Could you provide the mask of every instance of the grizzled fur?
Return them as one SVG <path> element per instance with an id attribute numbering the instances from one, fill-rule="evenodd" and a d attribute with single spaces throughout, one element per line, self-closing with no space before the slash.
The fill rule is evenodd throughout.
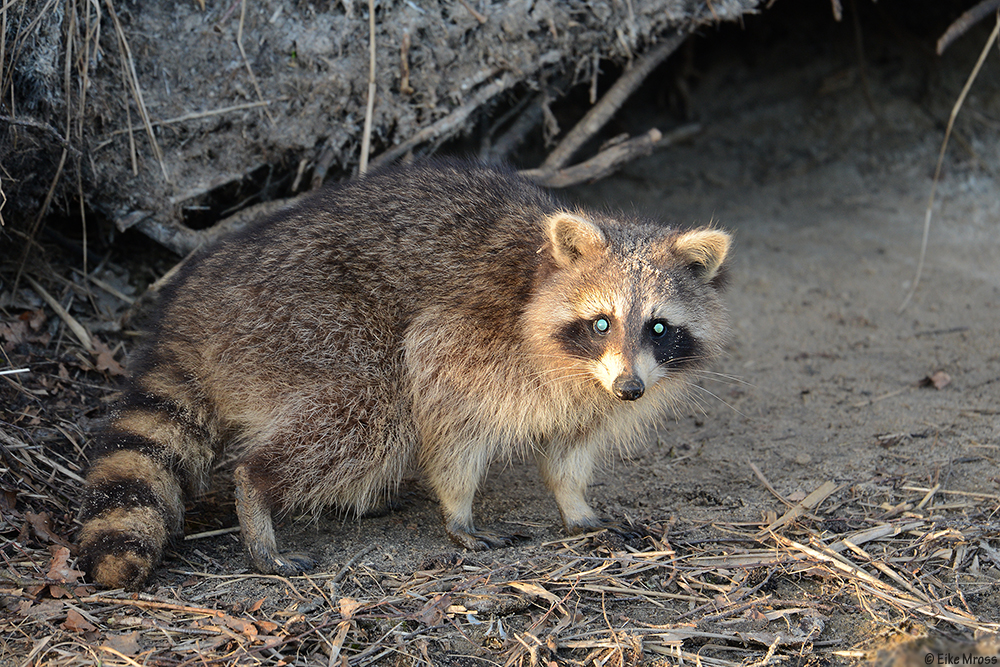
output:
<path id="1" fill-rule="evenodd" d="M 89 473 L 80 540 L 84 566 L 99 585 L 139 588 L 159 561 L 166 541 L 183 530 L 183 497 L 204 491 L 210 469 L 223 452 L 235 461 L 237 511 L 251 563 L 262 572 L 294 573 L 311 566 L 308 556 L 278 552 L 271 513 L 333 506 L 362 513 L 382 501 L 409 468 L 418 467 L 441 502 L 447 532 L 458 544 L 474 549 L 508 544 L 511 538 L 475 528 L 471 508 L 477 487 L 491 460 L 516 453 L 534 455 L 570 532 L 584 531 L 601 523 L 583 497 L 595 463 L 608 448 L 627 445 L 683 395 L 694 368 L 717 354 L 725 334 L 725 314 L 717 295 L 718 274 L 729 247 L 729 235 L 714 229 L 682 231 L 644 220 L 570 209 L 512 173 L 467 163 L 433 163 L 381 172 L 322 192 L 217 244 L 185 265 L 162 298 L 151 341 L 134 363 L 131 390 L 114 410 L 99 443 L 104 451 Z"/>

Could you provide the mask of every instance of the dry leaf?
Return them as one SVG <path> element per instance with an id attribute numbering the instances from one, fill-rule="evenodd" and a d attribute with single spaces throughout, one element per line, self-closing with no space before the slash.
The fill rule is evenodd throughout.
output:
<path id="1" fill-rule="evenodd" d="M 16 506 L 17 496 L 17 490 L 9 489 L 0 490 L 0 510 L 4 510 L 6 512 L 12 512 Z"/>
<path id="2" fill-rule="evenodd" d="M 450 595 L 439 595 L 428 601 L 420 611 L 415 614 L 414 619 L 427 626 L 434 626 L 440 624 L 445 615 L 445 611 L 452 603 L 452 599 Z"/>
<path id="3" fill-rule="evenodd" d="M 71 597 L 70 592 L 65 587 L 57 585 L 49 585 L 49 594 L 52 598 L 57 599 L 65 597 Z"/>
<path id="4" fill-rule="evenodd" d="M 341 616 L 346 620 L 351 618 L 356 610 L 364 604 L 351 598 L 341 598 L 339 602 Z"/>
<path id="5" fill-rule="evenodd" d="M 71 546 L 71 544 L 53 532 L 51 528 L 51 520 L 49 514 L 44 512 L 38 514 L 28 511 L 25 514 L 25 518 L 30 524 L 38 537 L 53 543 L 60 545 L 68 551 Z"/>
<path id="6" fill-rule="evenodd" d="M 71 568 L 68 563 L 68 559 L 70 555 L 69 549 L 65 547 L 59 547 L 55 549 L 48 574 L 48 578 L 60 582 L 75 582 L 83 577 L 83 572 Z"/>
<path id="7" fill-rule="evenodd" d="M 68 630 L 78 632 L 89 632 L 96 631 L 97 628 L 86 620 L 79 612 L 72 608 L 68 610 L 66 621 L 61 626 Z"/>
<path id="8" fill-rule="evenodd" d="M 554 604 L 561 603 L 561 598 L 542 587 L 536 584 L 524 582 L 511 581 L 506 584 L 529 595 L 542 598 Z"/>
<path id="9" fill-rule="evenodd" d="M 31 311 L 25 311 L 18 317 L 22 321 L 27 322 L 30 328 L 35 331 L 39 330 L 46 320 L 45 311 L 42 309 Z"/>
<path id="10" fill-rule="evenodd" d="M 92 342 L 96 359 L 95 366 L 99 371 L 106 371 L 112 375 L 124 375 L 126 370 L 115 360 L 112 351 L 108 348 L 106 344 L 99 340 L 94 338 Z"/>
<path id="11" fill-rule="evenodd" d="M 220 619 L 226 626 L 243 634 L 250 638 L 255 637 L 258 633 L 257 627 L 250 621 L 226 615 L 222 615 Z"/>
<path id="12" fill-rule="evenodd" d="M 45 345 L 51 340 L 51 336 L 47 333 L 33 333 L 31 329 L 28 321 L 20 320 L 0 325 L 0 339 L 5 339 L 9 344 L 14 345 L 23 342 L 35 342 Z"/>
<path id="13" fill-rule="evenodd" d="M 940 390 L 950 384 L 952 380 L 951 376 L 942 370 L 938 370 L 931 375 L 924 378 L 920 381 L 920 387 L 928 387 L 933 386 L 935 389 Z"/>
<path id="14" fill-rule="evenodd" d="M 258 628 L 263 632 L 269 634 L 273 632 L 279 627 L 278 624 L 270 621 L 262 620 L 256 620 L 255 623 Z"/>
<path id="15" fill-rule="evenodd" d="M 141 651 L 138 643 L 139 631 L 134 631 L 130 633 L 115 635 L 108 635 L 103 645 L 126 656 L 135 656 Z"/>

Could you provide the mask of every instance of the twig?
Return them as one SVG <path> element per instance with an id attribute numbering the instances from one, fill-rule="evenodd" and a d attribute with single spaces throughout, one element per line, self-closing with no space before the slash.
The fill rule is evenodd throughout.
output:
<path id="1" fill-rule="evenodd" d="M 859 546 L 871 541 L 876 541 L 888 536 L 892 536 L 915 529 L 925 524 L 924 520 L 918 520 L 901 525 L 889 523 L 863 530 L 858 531 L 847 536 L 843 536 L 841 540 L 832 544 L 828 548 L 835 553 L 839 553 L 848 548 L 847 541 L 856 546 Z"/>
<path id="2" fill-rule="evenodd" d="M 775 489 L 766 478 L 758 467 L 753 462 L 748 459 L 747 463 L 758 479 L 769 492 L 788 507 L 790 508 L 794 505 L 789 501 Z"/>
<path id="3" fill-rule="evenodd" d="M 842 20 L 842 16 L 843 12 L 841 2 L 840 0 L 831 0 L 831 7 L 832 11 L 835 21 L 839 22 Z"/>
<path id="4" fill-rule="evenodd" d="M 606 177 L 631 160 L 651 154 L 656 149 L 689 137 L 701 131 L 701 125 L 691 124 L 678 129 L 664 136 L 655 128 L 640 136 L 615 145 L 602 151 L 592 158 L 574 166 L 552 171 L 541 169 L 521 170 L 521 175 L 547 187 L 556 188 L 566 187 L 586 182 L 591 182 Z"/>
<path id="5" fill-rule="evenodd" d="M 802 500 L 783 514 L 782 516 L 760 531 L 757 536 L 759 539 L 766 535 L 775 531 L 803 515 L 809 510 L 813 509 L 819 505 L 828 497 L 838 490 L 838 485 L 834 482 L 830 481 L 826 481 Z"/>
<path id="6" fill-rule="evenodd" d="M 404 95 L 411 95 L 416 92 L 410 84 L 410 71 L 408 57 L 408 53 L 411 46 L 411 38 L 409 30 L 404 28 L 402 32 L 400 51 L 400 66 L 401 70 L 400 93 Z"/>
<path id="7" fill-rule="evenodd" d="M 485 133 L 479 154 L 480 159 L 485 162 L 497 162 L 514 151 L 520 144 L 531 130 L 541 121 L 543 114 L 542 109 L 546 96 L 545 92 L 531 97 L 525 97 L 509 110 L 496 119 Z M 515 120 L 495 143 L 493 137 L 498 129 L 503 126 L 516 116 Z"/>
<path id="8" fill-rule="evenodd" d="M 352 567 L 362 558 L 373 550 L 376 546 L 375 544 L 371 544 L 361 550 L 344 565 L 331 580 L 332 582 L 336 583 L 342 580 L 342 579 L 350 569 Z"/>
<path id="9" fill-rule="evenodd" d="M 485 24 L 488 20 L 486 16 L 483 15 L 477 11 L 471 6 L 467 0 L 458 0 L 480 24 Z"/>
<path id="10" fill-rule="evenodd" d="M 542 164 L 541 170 L 555 171 L 565 166 L 581 146 L 605 125 L 627 99 L 642 83 L 651 72 L 682 44 L 687 35 L 678 31 L 636 62 L 631 69 L 623 73 L 596 105 L 578 122 Z"/>
<path id="11" fill-rule="evenodd" d="M 370 164 L 371 169 L 390 163 L 424 142 L 450 135 L 462 127 L 467 118 L 489 100 L 512 87 L 544 66 L 558 62 L 561 58 L 561 51 L 550 51 L 534 62 L 535 68 L 529 71 L 521 71 L 517 75 L 506 73 L 491 83 L 482 87 L 469 101 L 455 109 L 449 114 L 401 143 L 377 156 Z"/>
<path id="12" fill-rule="evenodd" d="M 944 606 L 939 602 L 922 600 L 900 590 L 887 583 L 880 580 L 823 546 L 819 550 L 774 534 L 774 538 L 787 548 L 798 550 L 808 557 L 831 566 L 856 579 L 855 584 L 861 589 L 878 596 L 888 602 L 910 611 L 953 623 L 960 626 L 976 629 L 987 629 L 994 632 L 1000 628 L 997 623 L 983 623 L 971 615 L 954 608 Z"/>
<path id="13" fill-rule="evenodd" d="M 240 532 L 241 529 L 238 525 L 233 527 L 225 528 L 201 532 L 184 536 L 184 541 L 190 541 L 207 538 L 236 533 Z"/>
<path id="14" fill-rule="evenodd" d="M 242 41 L 246 6 L 246 0 L 241 0 L 241 7 L 240 18 L 237 35 L 237 44 L 247 71 L 259 100 L 262 104 L 265 102 L 256 77 L 245 52 Z M 273 127 L 275 121 L 266 106 L 264 106 L 264 112 Z"/>
<path id="15" fill-rule="evenodd" d="M 203 615 L 214 617 L 223 617 L 227 614 L 223 610 L 189 606 L 182 604 L 172 603 L 155 600 L 147 600 L 127 598 L 117 598 L 102 594 L 96 594 L 80 600 L 85 603 L 98 602 L 127 605 L 149 609 L 158 609 L 176 612 Z"/>
<path id="16" fill-rule="evenodd" d="M 56 172 L 42 205 L 36 217 L 28 234 L 28 238 L 33 242 L 36 234 L 50 206 L 63 171 L 68 153 L 68 148 L 64 147 L 61 156 Z M 23 251 L 19 268 L 15 278 L 12 292 L 16 293 L 18 286 L 29 256 L 32 245 L 28 242 Z"/>
<path id="17" fill-rule="evenodd" d="M 359 175 L 363 175 L 367 172 L 370 149 L 374 104 L 377 86 L 376 81 L 375 13 L 374 0 L 368 0 L 369 14 L 369 73 L 368 94 L 359 167 Z"/>
<path id="18" fill-rule="evenodd" d="M 218 222 L 211 227 L 201 230 L 194 230 L 171 218 L 162 219 L 155 215 L 143 218 L 132 227 L 179 255 L 184 256 L 198 248 L 212 243 L 220 237 L 238 230 L 257 219 L 294 205 L 310 193 L 302 193 L 295 196 L 280 200 L 264 202 L 245 208 Z M 168 211 L 162 215 L 171 215 Z"/>
<path id="19" fill-rule="evenodd" d="M 405 141 L 377 156 L 371 163 L 371 169 L 391 162 L 420 144 L 442 136 L 446 136 L 460 128 L 468 117 L 490 99 L 518 83 L 519 78 L 505 73 L 497 80 L 481 88 L 475 96 L 467 102 L 455 109 L 449 114 L 433 124 L 421 130 Z"/>
<path id="20" fill-rule="evenodd" d="M 927 247 L 934 200 L 946 150 L 956 117 L 973 82 L 976 78 L 993 44 L 1000 33 L 1000 16 L 997 22 L 960 94 L 953 107 L 939 155 L 926 212 L 920 253 L 915 277 L 911 288 L 897 312 L 902 313 L 905 309 L 917 290 L 922 273 Z"/>
<path id="21" fill-rule="evenodd" d="M 864 51 L 863 36 L 857 6 L 857 0 L 850 0 L 850 4 L 858 65 L 858 71 L 864 96 L 872 114 L 878 117 L 879 113 L 873 97 L 871 86 L 868 77 Z"/>
<path id="22" fill-rule="evenodd" d="M 268 106 L 273 103 L 270 101 L 260 101 L 229 106 L 227 107 L 200 112 L 193 112 L 169 119 L 151 121 L 151 125 L 154 127 L 177 124 L 193 120 L 220 115 L 237 111 L 246 110 Z M 138 127 L 131 127 L 115 130 L 106 136 L 111 137 L 138 129 Z M 94 150 L 101 148 L 112 140 L 106 139 L 96 144 Z"/>
<path id="23" fill-rule="evenodd" d="M 67 310 L 36 281 L 30 275 L 24 275 L 25 279 L 29 282 L 34 289 L 66 324 L 70 329 L 82 345 L 88 352 L 93 353 L 94 349 L 90 335 L 87 331 Z"/>
<path id="24" fill-rule="evenodd" d="M 917 386 L 914 384 L 883 394 L 879 396 L 854 403 L 850 406 L 857 408 L 868 406 L 904 393 L 911 390 Z"/>
<path id="25" fill-rule="evenodd" d="M 594 157 L 580 164 L 558 170 L 536 169 L 520 171 L 521 175 L 530 179 L 541 185 L 553 188 L 566 187 L 585 182 L 597 180 L 615 171 L 623 164 L 635 158 L 651 154 L 654 148 L 663 136 L 658 130 L 654 127 L 645 134 L 615 145 L 599 153 Z"/>
<path id="26" fill-rule="evenodd" d="M 0 120 L 11 124 L 43 130 L 52 135 L 61 146 L 70 150 L 76 156 L 81 155 L 80 151 L 73 147 L 68 140 L 61 135 L 55 128 L 48 124 L 28 118 L 16 118 L 6 115 L 0 115 Z"/>
<path id="27" fill-rule="evenodd" d="M 975 24 L 1000 7 L 1000 0 L 984 0 L 965 12 L 949 26 L 939 39 L 937 43 L 936 51 L 939 56 L 957 39 L 966 32 Z"/>
<path id="28" fill-rule="evenodd" d="M 936 493 L 954 495 L 986 500 L 1000 501 L 1000 495 L 992 494 L 970 492 L 956 491 L 944 489 L 938 489 Z M 927 488 L 914 486 L 903 486 L 901 490 L 913 491 L 922 493 L 926 493 L 932 490 Z"/>
<path id="29" fill-rule="evenodd" d="M 127 78 L 141 118 L 151 145 L 152 150 L 159 164 L 164 179 L 169 183 L 170 179 L 163 161 L 163 156 L 152 128 L 142 94 L 129 45 L 122 27 L 113 6 L 112 0 L 104 0 L 112 18 L 118 39 L 119 47 L 124 62 L 124 66 L 129 75 Z"/>
<path id="30" fill-rule="evenodd" d="M 125 294 L 113 286 L 89 273 L 85 273 L 74 268 L 73 271 L 98 287 L 110 295 L 115 297 L 125 303 L 131 305 L 135 303 L 136 299 Z"/>

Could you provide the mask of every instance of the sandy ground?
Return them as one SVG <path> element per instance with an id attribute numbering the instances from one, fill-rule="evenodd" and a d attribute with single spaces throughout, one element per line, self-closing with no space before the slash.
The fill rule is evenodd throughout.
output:
<path id="1" fill-rule="evenodd" d="M 636 162 L 615 177 L 569 193 L 574 200 L 591 206 L 638 209 L 677 223 L 714 222 L 736 234 L 727 299 L 734 331 L 727 353 L 696 396 L 699 406 L 676 416 L 649 448 L 625 463 L 613 463 L 599 476 L 592 493 L 595 506 L 606 514 L 703 527 L 717 521 L 757 521 L 784 508 L 752 472 L 752 462 L 784 497 L 806 494 L 830 479 L 842 487 L 841 497 L 861 498 L 871 507 L 900 500 L 896 491 L 906 486 L 990 495 L 995 508 L 999 481 L 996 464 L 1000 433 L 1000 189 L 991 174 L 997 159 L 995 126 L 985 121 L 963 126 L 978 155 L 952 144 L 938 188 L 923 277 L 906 310 L 899 311 L 916 274 L 926 208 L 944 123 L 978 44 L 929 75 L 931 102 L 921 96 L 917 73 L 887 53 L 869 75 L 877 115 L 868 107 L 855 63 L 836 51 L 802 65 L 768 70 L 768 65 L 798 60 L 778 47 L 753 66 L 731 61 L 708 70 L 693 99 L 706 130 L 692 142 Z M 493 472 L 476 509 L 481 523 L 510 521 L 533 536 L 532 544 L 559 537 L 558 514 L 531 468 L 523 465 Z M 398 530 L 387 533 L 392 551 L 448 550 L 441 531 L 433 527 L 433 504 L 419 493 L 392 519 L 344 527 L 356 539 L 395 520 L 419 535 L 399 541 Z M 861 645 L 875 632 L 871 624 L 843 618 L 827 637 Z M 984 619 L 995 621 L 996 583 L 966 589 Z M 989 84 L 964 111 L 973 118 L 991 118 Z M 952 380 L 940 390 L 921 383 L 940 370 Z M 1000 579 L 1000 563 L 979 563 L 994 583 Z M 733 88 L 730 82 L 744 76 L 756 82 L 752 90 Z M 654 124 L 658 119 L 637 112 L 632 122 Z M 334 560 L 346 544 L 322 546 Z"/>
<path id="2" fill-rule="evenodd" d="M 594 507 L 610 518 L 628 517 L 668 527 L 667 538 L 685 543 L 726 539 L 725 525 L 761 525 L 787 509 L 753 470 L 754 465 L 780 496 L 795 501 L 830 480 L 839 488 L 817 512 L 833 533 L 858 528 L 903 501 L 917 503 L 934 486 L 939 528 L 961 531 L 975 522 L 983 549 L 946 572 L 963 590 L 965 608 L 985 622 L 997 622 L 1000 528 L 992 514 L 1000 505 L 1000 479 L 996 467 L 1000 434 L 1000 209 L 996 57 L 988 64 L 967 103 L 959 141 L 950 148 L 938 189 L 923 278 L 907 309 L 899 310 L 915 277 L 928 194 L 948 112 L 986 37 L 972 35 L 964 47 L 931 64 L 891 45 L 871 47 L 867 70 L 872 106 L 866 97 L 850 40 L 828 47 L 784 41 L 743 58 L 737 48 L 703 64 L 690 104 L 705 130 L 693 140 L 634 163 L 613 178 L 567 193 L 572 200 L 597 207 L 634 208 L 675 223 L 714 223 L 736 234 L 727 294 L 733 334 L 725 356 L 703 378 L 693 406 L 674 414 L 644 449 L 600 472 L 591 492 Z M 450 559 L 457 552 L 445 535 L 434 499 L 416 482 L 407 482 L 392 512 L 359 520 L 286 521 L 279 530 L 283 548 L 309 550 L 319 558 L 318 572 L 336 571 L 362 551 L 359 568 L 405 578 L 434 558 Z M 524 567 L 562 536 L 557 510 L 531 465 L 495 465 L 475 505 L 479 526 L 522 533 L 527 540 L 511 548 L 460 557 L 488 567 Z M 827 612 L 826 627 L 816 640 L 828 650 L 870 649 L 892 636 L 930 634 L 957 641 L 972 636 L 948 627 L 934 631 L 904 623 L 902 616 L 855 601 Z M 247 566 L 235 535 L 184 543 L 171 552 L 150 589 L 163 596 L 174 591 L 182 571 L 239 572 Z M 671 624 L 685 606 L 616 602 L 615 618 Z M 668 112 L 649 104 L 625 110 L 623 125 L 634 132 L 677 122 Z M 249 579 L 231 586 L 234 604 L 270 595 L 268 605 L 284 605 L 279 586 Z M 204 506 L 190 518 L 189 532 L 234 524 L 232 514 L 215 515 Z M 776 582 L 779 596 L 822 587 L 806 577 Z M 455 634 L 437 656 L 483 654 Z M 360 578 L 341 592 L 378 595 L 381 580 Z M 940 371 L 951 379 L 940 390 L 923 382 Z M 817 665 L 847 662 L 828 653 Z M 198 585 L 186 588 L 188 600 L 197 600 Z"/>
<path id="3" fill-rule="evenodd" d="M 678 224 L 714 222 L 737 235 L 727 296 L 734 330 L 727 354 L 695 395 L 698 405 L 677 414 L 644 449 L 625 462 L 612 462 L 599 476 L 592 490 L 593 505 L 606 515 L 671 524 L 680 535 L 720 538 L 715 523 L 759 522 L 785 508 L 752 471 L 753 464 L 785 498 L 800 498 L 829 480 L 840 486 L 834 506 L 849 501 L 878 513 L 880 504 L 922 497 L 905 486 L 987 496 L 939 495 L 945 501 L 967 501 L 969 513 L 998 505 L 997 449 L 1000 443 L 1000 193 L 991 171 L 998 158 L 989 91 L 971 98 L 966 113 L 984 121 L 962 126 L 978 155 L 952 146 L 938 190 L 923 276 L 913 301 L 899 311 L 915 277 L 927 200 L 946 115 L 979 47 L 948 62 L 952 68 L 927 74 L 888 53 L 868 72 L 876 114 L 869 108 L 852 59 L 835 49 L 802 65 L 782 47 L 768 52 L 753 67 L 735 58 L 708 68 L 692 100 L 706 130 L 692 142 L 638 161 L 613 178 L 568 193 L 572 199 L 591 206 L 638 209 Z M 324 567 L 336 567 L 376 538 L 385 544 L 364 558 L 376 568 L 405 572 L 425 558 L 453 551 L 437 521 L 435 502 L 417 485 L 408 485 L 395 512 L 382 518 L 288 526 L 285 539 L 319 553 Z M 530 465 L 495 466 L 476 505 L 479 524 L 529 534 L 526 544 L 476 557 L 479 563 L 519 563 L 562 535 L 556 509 Z M 853 608 L 832 612 L 822 641 L 839 648 L 872 647 L 889 635 L 904 632 Z M 981 575 L 964 589 L 970 609 L 984 621 L 995 621 L 1000 564 L 984 557 L 975 565 Z M 670 622 L 675 613 L 625 604 L 618 611 L 654 622 Z M 664 121 L 646 110 L 628 117 L 638 127 Z M 824 518 L 860 527 L 857 517 L 832 509 Z M 923 381 L 941 370 L 951 381 L 939 390 Z M 922 98 L 920 76 L 929 77 L 931 101 Z M 752 90 L 730 84 L 743 76 L 756 82 Z"/>

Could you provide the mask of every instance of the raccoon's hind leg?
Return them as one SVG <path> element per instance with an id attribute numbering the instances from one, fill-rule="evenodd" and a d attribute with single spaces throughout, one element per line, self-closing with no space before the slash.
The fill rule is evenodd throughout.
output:
<path id="1" fill-rule="evenodd" d="M 426 449 L 422 454 L 422 465 L 429 483 L 438 497 L 441 506 L 447 534 L 456 543 L 471 550 L 481 550 L 509 546 L 515 541 L 512 536 L 476 529 L 474 525 L 472 507 L 477 487 L 489 464 L 492 448 L 482 443 L 470 443 L 463 446 L 441 446 Z"/>
<path id="2" fill-rule="evenodd" d="M 136 590 L 144 583 L 160 560 L 169 537 L 183 533 L 184 487 L 198 488 L 202 485 L 213 455 L 205 430 L 173 402 L 153 394 L 135 391 L 129 394 L 116 406 L 107 426 L 98 436 L 97 445 L 102 452 L 88 472 L 80 519 L 82 526 L 78 536 L 81 554 L 80 564 L 92 580 L 104 587 Z"/>
<path id="3" fill-rule="evenodd" d="M 234 469 L 236 505 L 237 514 L 245 547 L 253 568 L 262 573 L 278 574 L 284 576 L 293 576 L 310 569 L 314 566 L 314 559 L 306 553 L 289 553 L 279 554 L 272 521 L 272 504 L 265 493 L 254 481 L 253 464 L 241 464 Z"/>

